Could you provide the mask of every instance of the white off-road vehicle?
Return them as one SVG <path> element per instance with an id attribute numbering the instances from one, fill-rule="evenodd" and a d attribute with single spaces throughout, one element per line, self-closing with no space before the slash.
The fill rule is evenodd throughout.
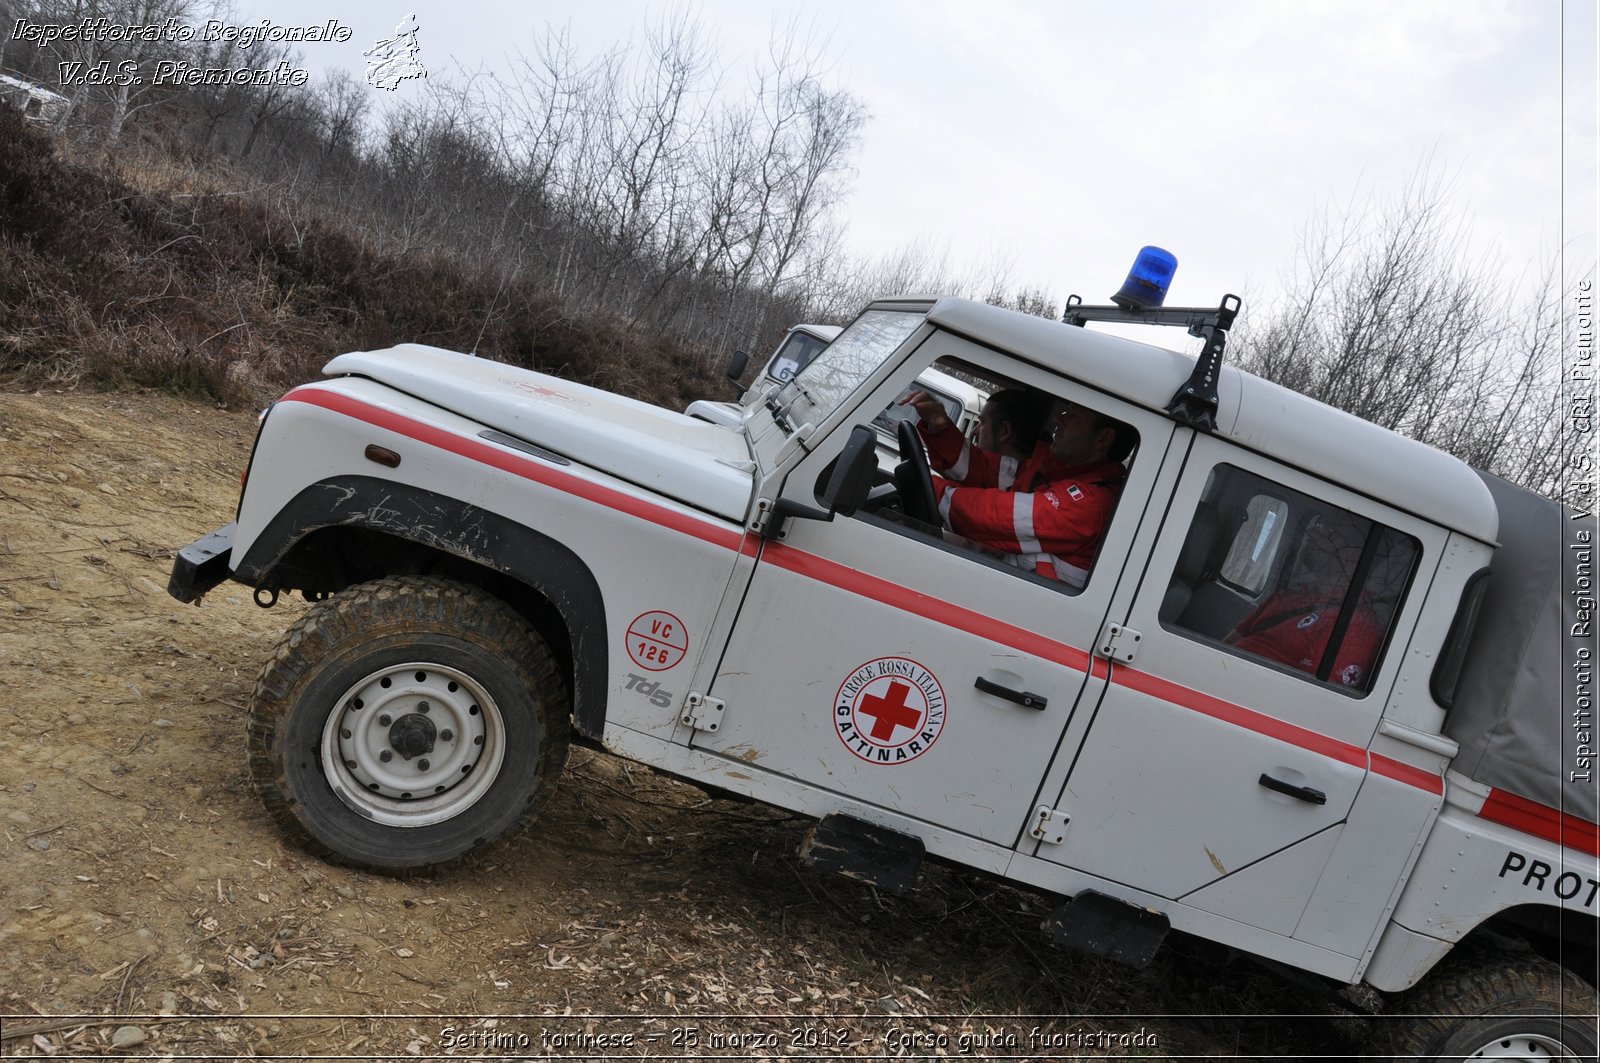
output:
<path id="1" fill-rule="evenodd" d="M 1082 307 L 1057 323 L 961 299 L 874 302 L 804 368 L 764 393 L 732 430 L 580 384 L 422 345 L 340 355 L 264 415 L 236 520 L 180 552 L 170 590 L 186 602 L 229 578 L 253 587 L 262 605 L 294 590 L 315 601 L 264 666 L 250 707 L 249 762 L 268 810 L 302 845 L 335 860 L 384 871 L 446 863 L 506 832 L 552 789 L 571 740 L 815 818 L 805 860 L 891 890 L 909 886 L 927 855 L 1061 898 L 1045 929 L 1057 942 L 1140 964 L 1175 930 L 1329 983 L 1403 994 L 1373 1026 L 1394 1056 L 1593 1059 L 1599 837 L 1592 749 L 1594 521 L 1385 430 L 1219 363 L 1237 299 L 1211 309 Z M 1081 591 L 941 536 L 925 456 L 909 428 L 896 477 L 879 472 L 873 418 L 931 367 L 997 388 L 1024 386 L 1107 414 L 1138 432 L 1125 482 Z M 1236 637 L 1285 599 L 1294 631 L 1337 614 L 1323 651 L 1283 663 Z M 1184 326 L 1205 341 L 1199 359 L 1083 327 L 1105 319 Z M 1329 566 L 1322 531 L 1356 530 L 1350 564 Z"/>

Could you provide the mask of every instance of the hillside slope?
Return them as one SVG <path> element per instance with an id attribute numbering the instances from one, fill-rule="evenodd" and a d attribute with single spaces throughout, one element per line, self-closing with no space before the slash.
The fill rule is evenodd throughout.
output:
<path id="1" fill-rule="evenodd" d="M 556 299 L 519 281 L 506 281 L 496 265 L 417 247 L 402 254 L 380 250 L 354 219 L 314 217 L 289 189 L 252 186 L 245 176 L 136 151 L 100 160 L 68 159 L 9 107 L 0 110 L 0 373 L 26 384 L 80 380 L 152 387 L 246 404 L 308 379 L 334 354 L 407 342 L 429 343 L 558 374 L 680 409 L 694 398 L 723 394 L 727 386 L 705 367 L 723 360 L 616 321 L 568 316 Z"/>

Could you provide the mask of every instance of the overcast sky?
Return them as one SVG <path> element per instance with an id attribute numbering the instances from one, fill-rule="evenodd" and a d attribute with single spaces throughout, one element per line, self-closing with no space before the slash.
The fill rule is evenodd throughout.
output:
<path id="1" fill-rule="evenodd" d="M 239 21 L 312 22 L 337 16 L 356 33 L 348 45 L 306 44 L 307 63 L 365 72 L 361 52 L 415 11 L 422 59 L 434 79 L 459 66 L 497 66 L 512 49 L 528 50 L 543 25 L 567 26 L 583 58 L 642 36 L 647 22 L 687 9 L 715 40 L 729 86 L 745 85 L 749 59 L 790 22 L 829 41 L 833 83 L 858 97 L 869 111 L 846 215 L 848 250 L 869 259 L 918 240 L 943 252 L 955 271 L 1006 262 L 1013 281 L 1102 303 L 1119 284 L 1139 245 L 1159 243 L 1180 259 L 1170 303 L 1213 304 L 1225 290 L 1268 302 L 1293 262 L 1300 230 L 1316 211 L 1367 195 L 1394 196 L 1423 167 L 1449 187 L 1449 202 L 1472 226 L 1473 248 L 1512 275 L 1542 268 L 1565 243 L 1570 277 L 1596 259 L 1596 6 L 1593 0 L 1212 0 L 1208 3 L 1005 0 L 809 0 L 803 3 L 705 0 L 693 5 L 614 0 L 542 0 L 518 5 L 435 0 L 239 0 Z M 422 91 L 409 81 L 391 99 Z"/>

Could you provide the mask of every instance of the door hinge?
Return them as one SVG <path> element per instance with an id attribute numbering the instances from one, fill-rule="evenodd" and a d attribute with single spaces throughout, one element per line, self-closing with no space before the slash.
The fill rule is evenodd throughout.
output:
<path id="1" fill-rule="evenodd" d="M 1133 662 L 1142 635 L 1138 631 L 1113 622 L 1107 622 L 1096 644 L 1096 655 L 1105 658 L 1126 663 Z"/>
<path id="2" fill-rule="evenodd" d="M 747 526 L 749 532 L 759 535 L 764 535 L 770 522 L 774 520 L 773 508 L 774 504 L 772 499 L 765 497 L 757 498 L 755 514 Z"/>
<path id="3" fill-rule="evenodd" d="M 1030 835 L 1047 844 L 1059 844 L 1064 841 L 1067 827 L 1071 817 L 1067 812 L 1041 805 L 1036 811 Z"/>
<path id="4" fill-rule="evenodd" d="M 726 703 L 721 699 L 708 697 L 698 692 L 690 692 L 686 698 L 683 712 L 679 720 L 694 730 L 712 732 L 719 730 Z"/>

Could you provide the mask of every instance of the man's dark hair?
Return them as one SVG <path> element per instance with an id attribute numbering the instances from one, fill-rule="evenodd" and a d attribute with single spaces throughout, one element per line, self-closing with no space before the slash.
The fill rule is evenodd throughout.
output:
<path id="1" fill-rule="evenodd" d="M 1031 451 L 1042 436 L 1050 407 L 1050 400 L 1045 396 L 1031 389 L 1019 388 L 1010 388 L 995 392 L 986 402 L 994 404 L 996 422 L 1010 424 L 1018 444 L 1023 451 Z"/>
<path id="2" fill-rule="evenodd" d="M 1124 463 L 1138 442 L 1138 431 L 1132 426 L 1096 410 L 1093 429 L 1096 434 L 1109 428 L 1115 433 L 1113 442 L 1107 455 L 1109 459 Z"/>

